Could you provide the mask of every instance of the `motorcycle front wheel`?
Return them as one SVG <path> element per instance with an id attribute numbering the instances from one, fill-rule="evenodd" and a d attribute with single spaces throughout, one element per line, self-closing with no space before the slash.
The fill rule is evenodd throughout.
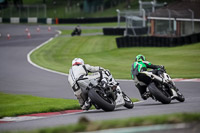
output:
<path id="1" fill-rule="evenodd" d="M 97 106 L 105 111 L 113 111 L 115 108 L 115 103 L 113 99 L 109 97 L 106 97 L 104 93 L 100 90 L 97 88 L 92 88 L 94 89 L 90 89 L 88 92 L 88 96 L 90 97 L 92 104 L 98 105 Z"/>
<path id="2" fill-rule="evenodd" d="M 185 97 L 183 96 L 184 95 L 179 92 L 178 95 L 179 96 L 175 99 L 178 100 L 180 102 L 184 102 L 185 101 Z"/>
<path id="3" fill-rule="evenodd" d="M 153 82 L 149 84 L 148 88 L 151 94 L 159 101 L 164 104 L 169 104 L 171 102 L 171 98 L 169 94 L 166 92 L 158 89 L 154 82 Z"/>
<path id="4" fill-rule="evenodd" d="M 125 103 L 124 107 L 129 108 L 127 109 L 132 109 L 134 106 L 134 104 L 130 98 L 123 92 L 122 91 L 122 95 L 124 99 Z"/>

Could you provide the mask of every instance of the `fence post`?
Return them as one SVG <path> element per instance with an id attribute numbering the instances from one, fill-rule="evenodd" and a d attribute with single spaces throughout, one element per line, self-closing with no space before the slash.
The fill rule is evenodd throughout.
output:
<path id="1" fill-rule="evenodd" d="M 118 8 L 116 11 L 118 15 L 118 27 L 120 27 L 120 10 Z"/>
<path id="2" fill-rule="evenodd" d="M 44 17 L 46 18 L 47 17 L 46 12 L 46 5 L 44 5 Z"/>
<path id="3" fill-rule="evenodd" d="M 146 25 L 145 21 L 146 17 L 145 19 L 146 15 L 145 11 L 146 10 L 142 9 L 143 13 L 142 12 L 143 18 L 143 27 L 147 26 Z"/>
<path id="4" fill-rule="evenodd" d="M 155 0 L 151 2 L 152 6 L 152 11 L 154 14 L 155 10 Z"/>
<path id="5" fill-rule="evenodd" d="M 29 18 L 29 6 L 27 6 L 28 14 L 27 18 L 28 16 Z"/>
<path id="6" fill-rule="evenodd" d="M 0 6 L 1 12 L 0 13 L 0 17 L 4 18 L 3 17 L 3 9 L 1 5 Z"/>
<path id="7" fill-rule="evenodd" d="M 124 36 L 127 36 L 128 32 L 128 21 L 126 16 L 125 20 L 126 18 L 126 29 L 124 31 Z"/>
<path id="8" fill-rule="evenodd" d="M 19 6 L 19 19 L 21 15 L 21 7 L 23 6 Z"/>
<path id="9" fill-rule="evenodd" d="M 187 9 L 191 12 L 192 16 L 192 33 L 194 33 L 194 13 L 191 9 Z"/>
<path id="10" fill-rule="evenodd" d="M 12 17 L 12 8 L 9 8 L 10 12 L 10 16 L 8 17 Z"/>
<path id="11" fill-rule="evenodd" d="M 39 5 L 37 5 L 37 18 L 39 18 Z"/>
<path id="12" fill-rule="evenodd" d="M 167 8 L 169 19 L 169 27 L 170 37 L 171 35 L 171 13 L 169 9 Z"/>

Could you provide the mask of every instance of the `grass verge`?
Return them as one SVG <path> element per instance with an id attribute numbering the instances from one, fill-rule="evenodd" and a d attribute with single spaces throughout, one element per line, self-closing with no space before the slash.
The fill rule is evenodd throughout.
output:
<path id="1" fill-rule="evenodd" d="M 28 114 L 37 113 L 51 112 L 76 109 L 81 109 L 79 105 L 78 100 L 72 99 L 51 98 L 49 98 L 39 97 L 27 95 L 6 94 L 0 92 L 0 118 L 10 116 L 15 116 Z M 133 97 L 132 101 L 134 102 L 138 101 L 138 99 L 134 99 Z M 93 109 L 94 109 L 94 107 L 90 108 Z"/>
<path id="2" fill-rule="evenodd" d="M 82 29 L 82 34 L 89 33 L 102 33 L 102 29 Z M 62 34 L 61 32 L 61 35 L 71 35 L 71 34 L 73 30 L 61 30 Z"/>
<path id="3" fill-rule="evenodd" d="M 39 49 L 35 51 L 31 54 L 31 60 L 35 63 L 46 68 L 47 68 L 61 72 L 68 73 L 68 71 L 71 66 L 71 62 L 75 57 L 79 57 L 84 59 L 86 63 L 96 66 L 101 66 L 105 68 L 110 70 L 114 77 L 120 79 L 131 79 L 130 73 L 131 65 L 135 59 L 136 55 L 141 54 L 145 55 L 148 61 L 154 64 L 164 65 L 166 68 L 169 75 L 173 78 L 200 78 L 200 68 L 199 70 L 200 62 L 200 43 L 190 45 L 186 45 L 177 47 L 139 47 L 121 48 L 117 48 L 115 40 L 116 36 L 106 36 L 100 35 L 98 36 L 89 36 L 67 37 L 58 37 L 53 40 Z"/>
<path id="4" fill-rule="evenodd" d="M 89 24 L 85 23 L 87 24 L 82 23 L 84 24 L 79 24 L 80 26 L 95 27 L 113 27 L 111 28 L 116 27 L 118 27 L 118 22 L 106 22 L 104 23 L 87 23 Z M 126 24 L 125 22 L 120 22 L 120 27 L 123 28 L 121 27 L 125 28 Z M 78 25 L 76 24 L 59 24 L 59 25 L 74 26 L 74 27 Z M 51 24 L 54 25 L 58 25 L 56 24 Z"/>
<path id="5" fill-rule="evenodd" d="M 65 126 L 53 128 L 50 128 L 42 129 L 34 131 L 29 131 L 32 133 L 63 133 L 80 132 L 84 132 L 100 130 L 117 128 L 130 127 L 143 126 L 161 124 L 166 124 L 185 123 L 196 122 L 200 122 L 200 113 L 177 113 L 175 114 L 161 115 L 142 117 L 134 117 L 126 119 L 118 119 L 103 121 L 91 121 L 84 117 L 80 118 L 79 122 L 76 124 Z"/>
<path id="6" fill-rule="evenodd" d="M 7 116 L 15 116 L 34 113 L 48 112 L 52 112 L 65 110 L 76 109 L 81 109 L 77 100 L 69 99 L 48 98 L 39 97 L 27 95 L 19 95 L 0 93 L 0 118 Z"/>

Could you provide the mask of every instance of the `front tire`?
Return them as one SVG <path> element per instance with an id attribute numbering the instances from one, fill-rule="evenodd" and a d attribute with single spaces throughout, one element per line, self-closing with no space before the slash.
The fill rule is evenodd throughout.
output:
<path id="1" fill-rule="evenodd" d="M 90 89 L 88 93 L 88 95 L 90 98 L 93 104 L 96 104 L 97 106 L 105 111 L 113 111 L 115 108 L 115 104 L 114 100 L 108 97 L 103 96 L 105 95 L 98 89 L 94 88 L 92 89 Z"/>
<path id="2" fill-rule="evenodd" d="M 157 88 L 157 87 L 153 81 L 151 84 L 150 82 L 150 85 L 148 87 L 151 94 L 159 101 L 164 104 L 169 104 L 171 102 L 171 98 L 167 92 L 163 91 L 163 92 Z"/>
<path id="3" fill-rule="evenodd" d="M 122 91 L 122 95 L 124 99 L 125 103 L 124 107 L 129 108 L 127 109 L 132 109 L 134 106 L 134 104 L 130 98 L 123 92 Z"/>

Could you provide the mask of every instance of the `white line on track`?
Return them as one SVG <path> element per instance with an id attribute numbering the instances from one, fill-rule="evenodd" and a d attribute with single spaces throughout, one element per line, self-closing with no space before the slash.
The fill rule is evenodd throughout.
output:
<path id="1" fill-rule="evenodd" d="M 55 37 L 53 37 L 49 39 L 35 48 L 30 51 L 27 55 L 27 59 L 29 63 L 38 68 L 46 71 L 58 74 L 66 76 L 68 76 L 68 74 L 63 73 L 48 69 L 38 65 L 31 61 L 30 56 L 34 51 L 40 48 L 51 41 L 56 37 L 59 35 L 57 34 L 56 33 Z M 63 32 L 60 31 L 56 31 L 60 34 Z"/>
<path id="2" fill-rule="evenodd" d="M 40 48 L 45 45 L 51 41 L 63 32 L 59 31 L 61 30 L 55 30 L 59 33 L 57 34 L 53 37 L 46 41 L 30 51 L 27 55 L 27 59 L 29 63 L 38 68 L 46 71 L 62 75 L 67 76 L 69 75 L 61 72 L 60 72 L 48 69 L 38 65 L 31 61 L 30 56 L 34 51 Z M 173 79 L 174 81 L 179 82 L 183 81 L 188 82 L 186 81 L 193 82 L 200 82 L 200 79 Z M 125 81 L 132 82 L 133 80 L 118 79 L 115 80 L 121 81 Z"/>
<path id="3" fill-rule="evenodd" d="M 2 122 L 18 122 L 22 121 L 33 120 L 37 119 L 46 118 L 44 117 L 30 116 L 24 116 L 20 117 L 5 117 L 1 119 L 0 120 Z"/>
<path id="4" fill-rule="evenodd" d="M 45 112 L 43 116 L 41 112 L 41 115 L 37 116 L 30 116 L 32 115 L 31 113 L 29 117 L 27 114 L 27 116 L 23 116 L 11 117 L 5 117 L 1 119 L 0 118 L 0 123 L 13 122 L 19 122 L 23 121 L 34 120 L 38 119 L 47 118 L 61 116 L 61 115 L 64 116 L 76 114 L 79 114 L 83 112 L 87 112 L 88 111 L 83 111 L 79 112 L 65 113 L 55 114 L 45 115 Z"/>

